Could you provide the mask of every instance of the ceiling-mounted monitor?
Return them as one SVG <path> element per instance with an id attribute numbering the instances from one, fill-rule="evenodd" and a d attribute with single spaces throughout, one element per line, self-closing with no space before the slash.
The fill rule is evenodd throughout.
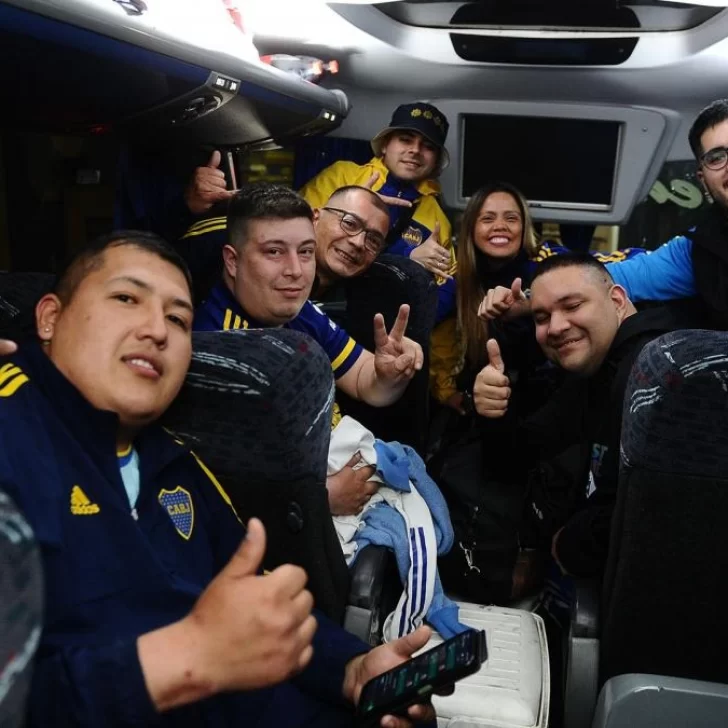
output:
<path id="1" fill-rule="evenodd" d="M 520 189 L 531 205 L 546 208 L 603 211 L 610 210 L 613 205 L 622 123 L 615 120 L 481 114 L 462 114 L 460 196 L 468 198 L 487 180 L 501 180 L 510 182 Z"/>
<path id="2" fill-rule="evenodd" d="M 521 189 L 528 200 L 534 220 L 612 225 L 620 224 L 628 218 L 634 205 L 647 195 L 662 166 L 680 123 L 680 114 L 668 109 L 550 101 L 524 101 L 433 98 L 427 100 L 437 106 L 450 121 L 450 133 L 447 140 L 450 162 L 439 177 L 445 204 L 450 208 L 463 209 L 475 189 L 495 179 L 509 182 Z"/>

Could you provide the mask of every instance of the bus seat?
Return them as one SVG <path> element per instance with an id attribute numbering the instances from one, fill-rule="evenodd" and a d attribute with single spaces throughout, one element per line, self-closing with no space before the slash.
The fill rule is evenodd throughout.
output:
<path id="1" fill-rule="evenodd" d="M 349 576 L 329 512 L 325 483 L 333 398 L 333 379 L 330 364 L 322 349 L 302 333 L 280 329 L 225 332 L 200 332 L 193 335 L 193 359 L 184 387 L 163 421 L 172 432 L 177 433 L 216 475 L 243 521 L 257 515 L 266 526 L 268 537 L 264 566 L 271 569 L 283 563 L 297 563 L 308 571 L 308 585 L 320 610 L 341 623 L 349 586 Z"/>
<path id="2" fill-rule="evenodd" d="M 376 313 L 382 313 L 389 332 L 402 304 L 410 304 L 410 313 L 406 335 L 422 346 L 425 357 L 423 369 L 416 373 L 400 400 L 388 407 L 375 408 L 337 392 L 337 399 L 342 411 L 360 422 L 378 438 L 385 441 L 397 441 L 412 446 L 423 458 L 429 417 L 429 378 L 428 371 L 430 335 L 435 321 L 437 302 L 437 286 L 432 275 L 416 262 L 401 256 L 382 254 L 365 273 L 349 280 L 346 287 L 347 304 L 345 322 L 347 332 L 365 348 L 374 351 L 373 320 Z"/>
<path id="3" fill-rule="evenodd" d="M 708 682 L 654 675 L 630 674 L 614 677 L 607 681 L 600 695 L 592 728 L 688 728 L 724 728 L 728 723 L 728 685 Z"/>
<path id="4" fill-rule="evenodd" d="M 580 585 L 568 648 L 572 658 L 566 668 L 565 728 L 590 724 L 597 695 L 586 696 L 573 688 L 575 684 L 600 686 L 613 677 L 633 672 L 728 683 L 728 623 L 725 618 L 728 564 L 728 386 L 728 333 L 697 330 L 673 332 L 646 344 L 633 369 L 627 391 L 622 439 L 622 466 L 601 598 L 583 598 L 588 590 Z"/>
<path id="5" fill-rule="evenodd" d="M 40 640 L 43 618 L 43 573 L 41 556 L 31 529 L 10 498 L 0 489 L 0 724 L 5 728 L 21 728 L 25 723 L 26 704 L 31 680 L 33 658 Z"/>
<path id="6" fill-rule="evenodd" d="M 0 338 L 15 340 L 31 334 L 35 330 L 34 315 L 34 307 L 39 298 L 52 289 L 54 278 L 53 274 L 30 272 L 4 272 L 0 273 Z"/>

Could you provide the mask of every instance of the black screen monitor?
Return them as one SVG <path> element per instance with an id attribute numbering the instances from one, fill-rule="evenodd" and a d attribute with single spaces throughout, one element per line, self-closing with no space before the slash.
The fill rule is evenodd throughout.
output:
<path id="1" fill-rule="evenodd" d="M 486 182 L 495 180 L 508 182 L 519 188 L 531 205 L 536 206 L 596 210 L 604 210 L 612 207 L 621 127 L 621 122 L 589 119 L 463 114 L 463 144 L 461 160 L 461 197 L 468 198 Z"/>

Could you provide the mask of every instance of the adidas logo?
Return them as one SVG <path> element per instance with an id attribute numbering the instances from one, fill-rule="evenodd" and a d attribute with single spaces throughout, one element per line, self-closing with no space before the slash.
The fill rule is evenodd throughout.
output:
<path id="1" fill-rule="evenodd" d="M 70 503 L 70 509 L 72 514 L 77 515 L 92 515 L 100 512 L 100 507 L 96 504 L 91 502 L 86 495 L 78 485 L 74 485 L 71 492 Z"/>

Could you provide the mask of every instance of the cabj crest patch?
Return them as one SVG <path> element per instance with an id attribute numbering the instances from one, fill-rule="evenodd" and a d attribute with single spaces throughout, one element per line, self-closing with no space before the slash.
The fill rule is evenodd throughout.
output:
<path id="1" fill-rule="evenodd" d="M 413 226 L 409 226 L 402 234 L 402 238 L 408 243 L 412 245 L 420 245 L 423 241 L 423 235 L 421 230 Z"/>
<path id="2" fill-rule="evenodd" d="M 180 486 L 178 486 L 172 491 L 164 489 L 160 490 L 158 497 L 159 503 L 164 507 L 172 521 L 178 533 L 187 541 L 192 535 L 194 524 L 194 507 L 191 495 L 188 491 Z"/>

